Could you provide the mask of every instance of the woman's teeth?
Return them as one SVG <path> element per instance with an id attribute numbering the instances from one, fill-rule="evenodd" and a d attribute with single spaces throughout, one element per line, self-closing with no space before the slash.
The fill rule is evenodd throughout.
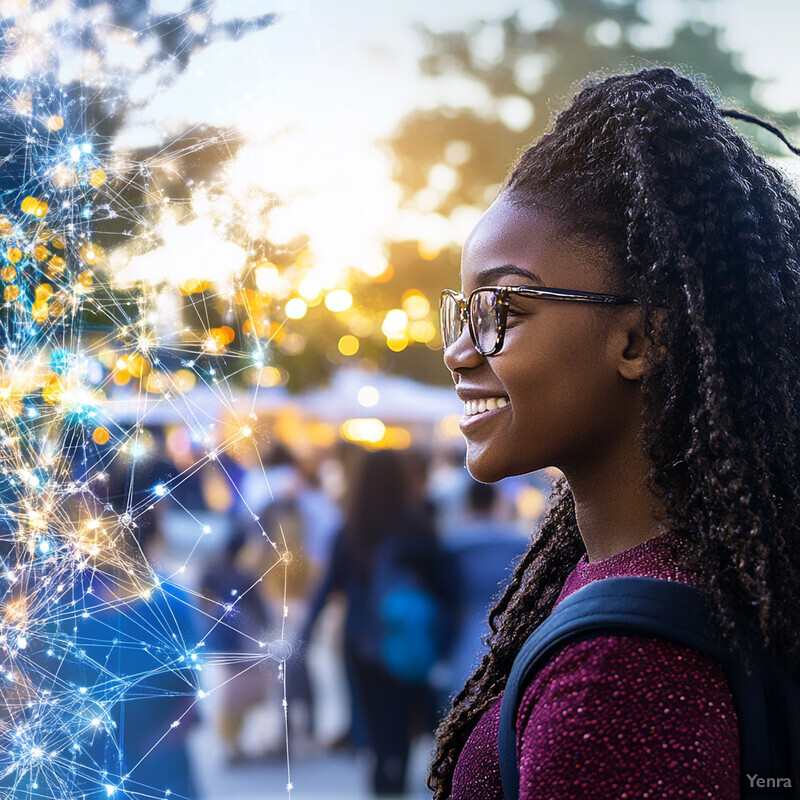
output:
<path id="1" fill-rule="evenodd" d="M 465 401 L 464 406 L 464 416 L 470 416 L 504 407 L 508 404 L 509 400 L 505 397 L 493 397 L 491 398 Z"/>

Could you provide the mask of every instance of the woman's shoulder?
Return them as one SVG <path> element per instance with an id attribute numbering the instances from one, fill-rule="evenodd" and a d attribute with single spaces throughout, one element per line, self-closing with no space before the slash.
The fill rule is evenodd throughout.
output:
<path id="1" fill-rule="evenodd" d="M 630 635 L 602 635 L 566 645 L 557 652 L 539 672 L 525 692 L 520 707 L 520 718 L 533 713 L 542 713 L 542 701 L 552 703 L 570 702 L 576 697 L 596 707 L 617 705 L 635 697 L 637 707 L 667 701 L 672 713 L 687 713 L 682 703 L 698 701 L 704 696 L 703 711 L 724 706 L 733 709 L 733 699 L 723 667 L 711 657 L 685 645 L 646 636 Z"/>
<path id="2" fill-rule="evenodd" d="M 710 656 L 682 644 L 643 635 L 602 635 L 562 646 L 536 676 L 524 694 L 517 717 L 517 731 L 539 749 L 558 748 L 558 742 L 578 738 L 588 747 L 607 748 L 607 736 L 612 733 L 660 748 L 664 741 L 681 742 L 689 754 L 716 741 L 726 765 L 738 764 L 738 731 L 734 700 L 723 667 Z M 676 533 L 665 533 L 602 560 L 590 563 L 585 555 L 566 580 L 557 603 L 594 581 L 618 577 L 647 577 L 698 585 L 699 579 L 679 566 L 688 542 Z M 542 731 L 549 732 L 543 740 Z"/>
<path id="3" fill-rule="evenodd" d="M 691 786 L 694 792 L 702 785 L 716 798 L 738 797 L 739 765 L 738 723 L 733 697 L 722 667 L 708 656 L 683 645 L 642 636 L 603 636 L 567 645 L 558 652 L 538 674 L 523 696 L 517 720 L 521 751 L 521 774 L 532 784 L 557 782 L 568 752 L 574 753 L 577 742 L 582 764 L 596 763 L 604 775 L 585 775 L 586 780 L 599 781 L 609 796 L 624 796 L 623 792 L 648 784 L 653 775 L 672 791 Z"/>

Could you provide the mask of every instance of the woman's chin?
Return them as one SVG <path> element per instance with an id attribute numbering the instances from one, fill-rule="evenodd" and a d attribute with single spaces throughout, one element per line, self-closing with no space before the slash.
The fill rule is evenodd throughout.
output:
<path id="1" fill-rule="evenodd" d="M 468 444 L 465 465 L 467 470 L 472 478 L 481 483 L 494 483 L 509 477 L 527 474 L 549 466 L 547 463 L 533 463 L 516 460 L 497 458 L 497 452 L 492 452 L 487 448 L 471 448 Z"/>
<path id="2" fill-rule="evenodd" d="M 521 473 L 515 471 L 510 471 L 507 464 L 498 463 L 492 459 L 486 457 L 485 453 L 472 457 L 468 448 L 466 460 L 466 468 L 472 478 L 478 482 L 487 484 L 494 483 L 512 475 Z"/>

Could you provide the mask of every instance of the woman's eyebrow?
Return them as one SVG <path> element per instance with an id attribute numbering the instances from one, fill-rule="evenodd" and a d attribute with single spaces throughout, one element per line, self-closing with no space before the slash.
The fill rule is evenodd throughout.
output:
<path id="1" fill-rule="evenodd" d="M 507 264 L 502 266 L 492 267 L 479 271 L 476 276 L 477 286 L 488 285 L 493 285 L 499 278 L 511 275 L 516 275 L 525 279 L 531 283 L 543 285 L 543 281 L 536 273 L 513 264 Z"/>

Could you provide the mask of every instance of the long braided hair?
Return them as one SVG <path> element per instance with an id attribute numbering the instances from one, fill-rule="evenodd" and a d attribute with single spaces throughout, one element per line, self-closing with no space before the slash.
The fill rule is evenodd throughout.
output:
<path id="1" fill-rule="evenodd" d="M 779 171 L 766 163 L 726 121 L 709 93 L 669 68 L 650 68 L 631 74 L 586 79 L 568 107 L 559 113 L 550 131 L 523 153 L 502 190 L 509 200 L 553 216 L 565 235 L 576 235 L 607 249 L 618 266 L 620 290 L 638 298 L 657 356 L 642 383 L 644 402 L 643 437 L 651 465 L 649 482 L 666 509 L 662 524 L 692 542 L 679 566 L 697 574 L 708 596 L 709 610 L 734 651 L 739 650 L 741 623 L 754 629 L 763 646 L 791 669 L 800 668 L 800 499 L 800 204 Z M 436 800 L 449 798 L 457 758 L 478 719 L 502 692 L 515 656 L 525 640 L 551 611 L 566 578 L 585 552 L 567 483 L 556 485 L 551 509 L 490 617 L 489 651 L 454 702 L 437 733 L 437 749 L 427 780 Z"/>

